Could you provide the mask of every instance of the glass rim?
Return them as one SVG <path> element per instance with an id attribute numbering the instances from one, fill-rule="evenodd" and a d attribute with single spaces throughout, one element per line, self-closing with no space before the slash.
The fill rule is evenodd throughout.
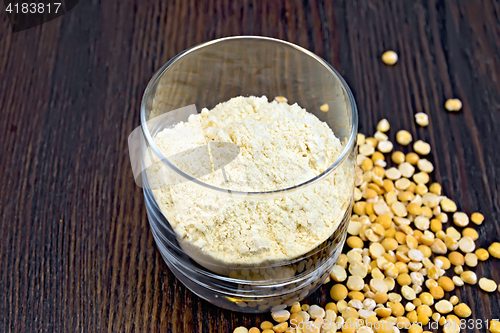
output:
<path id="1" fill-rule="evenodd" d="M 243 36 L 234 36 L 221 38 L 196 45 L 181 52 L 165 63 L 153 76 L 149 82 L 144 92 L 141 102 L 140 111 L 141 127 L 145 138 L 148 144 L 153 151 L 169 168 L 188 181 L 212 191 L 228 194 L 235 197 L 254 197 L 271 195 L 276 194 L 290 193 L 316 183 L 323 179 L 336 169 L 349 155 L 353 149 L 357 138 L 358 114 L 355 100 L 349 87 L 341 75 L 327 62 L 322 58 L 310 51 L 302 47 L 287 41 L 263 36 L 257 36 L 245 35 Z M 293 48 L 311 57 L 321 64 L 332 74 L 337 77 L 345 90 L 347 94 L 351 108 L 352 122 L 350 129 L 349 138 L 340 155 L 327 169 L 318 175 L 304 182 L 294 186 L 272 191 L 254 192 L 235 191 L 211 185 L 201 181 L 182 171 L 165 157 L 156 144 L 147 126 L 146 111 L 146 102 L 154 85 L 158 82 L 165 71 L 177 61 L 190 53 L 208 46 L 223 42 L 248 39 L 267 41 L 282 44 Z"/>

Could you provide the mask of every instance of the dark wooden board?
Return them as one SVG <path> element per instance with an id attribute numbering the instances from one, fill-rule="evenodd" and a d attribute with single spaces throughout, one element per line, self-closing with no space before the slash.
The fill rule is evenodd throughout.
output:
<path id="1" fill-rule="evenodd" d="M 431 142 L 436 170 L 433 177 L 443 184 L 444 191 L 467 213 L 481 211 L 487 219 L 480 228 L 478 244 L 483 247 L 500 238 L 500 156 L 499 152 L 500 101 L 500 2 L 491 0 L 396 1 L 354 0 L 326 2 L 318 1 L 231 1 L 227 0 L 187 1 L 110 1 L 82 0 L 71 12 L 42 26 L 12 34 L 5 14 L 1 15 L 0 48 L 0 171 L 0 332 L 231 332 L 237 325 L 256 325 L 270 315 L 243 315 L 215 308 L 186 290 L 168 270 L 155 246 L 148 224 L 141 189 L 135 186 L 128 158 L 127 136 L 139 123 L 139 107 L 142 94 L 153 73 L 171 57 L 190 46 L 220 37 L 243 34 L 264 35 L 288 40 L 315 52 L 337 68 L 353 90 L 359 108 L 361 132 L 372 134 L 378 120 L 385 117 L 392 123 L 392 140 L 397 128 L 406 128 L 416 137 Z M 487 295 L 475 287 L 466 286 L 455 293 L 473 308 L 473 318 L 482 320 L 500 317 L 500 298 L 498 293 Z M 499 260 L 492 260 L 478 265 L 476 272 L 500 282 Z M 401 59 L 395 67 L 383 66 L 379 55 L 388 48 L 397 51 Z M 443 109 L 444 100 L 451 97 L 461 98 L 464 108 L 459 114 L 450 114 Z M 424 110 L 430 115 L 431 125 L 423 130 L 415 125 L 412 114 Z M 323 287 L 308 299 L 309 303 L 325 304 L 329 299 L 327 287 Z"/>

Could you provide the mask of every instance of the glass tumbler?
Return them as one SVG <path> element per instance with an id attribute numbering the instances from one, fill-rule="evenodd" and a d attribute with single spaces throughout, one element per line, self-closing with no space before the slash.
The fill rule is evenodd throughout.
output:
<path id="1" fill-rule="evenodd" d="M 284 308 L 308 296 L 317 289 L 328 275 L 342 250 L 352 209 L 356 152 L 355 152 L 358 122 L 355 101 L 345 81 L 327 62 L 307 50 L 288 42 L 264 37 L 243 36 L 219 39 L 196 46 L 181 53 L 165 64 L 153 77 L 146 88 L 141 105 L 141 132 L 142 140 L 140 166 L 141 174 L 136 180 L 143 188 L 150 226 L 158 248 L 168 267 L 185 286 L 200 297 L 215 305 L 236 311 L 257 313 Z M 158 133 L 181 122 L 186 122 L 203 108 L 209 109 L 236 96 L 267 96 L 270 101 L 277 96 L 284 96 L 289 104 L 296 103 L 328 125 L 342 145 L 342 150 L 335 162 L 314 178 L 292 187 L 264 192 L 245 192 L 222 186 L 214 186 L 203 181 L 203 176 L 217 171 L 224 179 L 224 165 L 232 162 L 237 155 L 239 147 L 227 146 L 219 142 L 211 142 L 175 156 L 165 156 L 155 140 Z M 217 203 L 212 217 L 226 216 L 227 210 L 242 206 L 267 207 L 272 211 L 285 200 L 297 202 L 311 198 L 328 209 L 306 213 L 305 220 L 314 217 L 331 221 L 336 227 L 330 231 L 311 248 L 295 257 L 275 259 L 271 257 L 259 262 L 223 262 L 209 259 L 198 251 L 204 244 L 192 245 L 176 227 L 178 220 L 199 204 L 187 195 L 185 200 L 175 200 L 174 193 L 186 191 Z M 210 166 L 218 148 L 226 158 L 216 170 Z M 182 167 L 180 161 L 192 153 L 199 159 L 195 166 Z M 199 232 L 217 234 L 217 224 L 210 228 Z M 284 238 L 293 237 L 294 231 L 284 230 Z M 228 238 L 228 246 L 234 241 Z M 207 218 L 202 214 L 199 219 Z"/>

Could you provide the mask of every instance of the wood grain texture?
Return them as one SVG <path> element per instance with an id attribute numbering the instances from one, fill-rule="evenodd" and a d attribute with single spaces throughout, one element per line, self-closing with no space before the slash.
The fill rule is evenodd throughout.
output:
<path id="1" fill-rule="evenodd" d="M 210 0 L 162 1 L 144 0 L 103 1 L 81 1 L 69 14 L 41 26 L 12 35 L 6 16 L 2 15 L 0 34 L 0 113 L 0 171 L 0 332 L 230 332 L 238 325 L 255 326 L 270 315 L 243 315 L 215 308 L 192 294 L 170 273 L 155 246 L 148 224 L 141 189 L 135 186 L 128 160 L 127 136 L 139 123 L 139 107 L 142 94 L 153 73 L 175 54 L 198 43 L 230 35 L 262 35 L 285 39 L 311 50 L 331 63 L 344 77 L 352 89 L 359 107 L 361 132 L 372 133 L 378 120 L 385 117 L 392 123 L 391 139 L 399 128 L 408 129 L 415 137 L 431 142 L 436 169 L 433 178 L 443 183 L 444 193 L 455 199 L 461 209 L 468 213 L 480 210 L 487 220 L 479 229 L 478 246 L 485 247 L 500 236 L 500 155 L 498 151 L 498 130 L 500 123 L 500 2 L 492 0 L 456 0 L 383 1 L 369 0 L 324 1 L 249 1 Z M 487 295 L 475 287 L 465 286 L 455 293 L 473 308 L 473 319 L 500 318 L 500 298 L 498 293 Z M 478 265 L 476 272 L 500 282 L 499 260 L 492 260 Z M 397 51 L 401 59 L 395 67 L 383 66 L 379 55 L 388 48 Z M 460 113 L 450 114 L 443 110 L 444 100 L 459 96 L 464 106 Z M 417 128 L 412 115 L 419 111 L 428 112 L 431 122 L 428 128 Z M 308 303 L 324 304 L 329 300 L 328 287 L 323 287 L 308 299 Z"/>

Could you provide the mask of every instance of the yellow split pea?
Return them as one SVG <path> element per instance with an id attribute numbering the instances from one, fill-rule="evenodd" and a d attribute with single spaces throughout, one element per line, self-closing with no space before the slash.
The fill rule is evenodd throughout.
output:
<path id="1" fill-rule="evenodd" d="M 416 322 L 426 325 L 431 318 L 442 326 L 471 316 L 471 309 L 455 296 L 444 296 L 465 284 L 478 284 L 482 290 L 492 292 L 499 288 L 495 281 L 478 276 L 467 267 L 476 267 L 478 260 L 486 260 L 489 256 L 500 257 L 500 243 L 494 242 L 488 249 L 475 247 L 479 234 L 471 226 L 482 222 L 484 217 L 477 212 L 469 216 L 457 210 L 457 204 L 442 194 L 442 187 L 437 183 L 429 183 L 429 173 L 433 172 L 434 167 L 430 161 L 419 156 L 430 152 L 430 145 L 422 141 L 415 142 L 414 151 L 407 154 L 397 151 L 390 155 L 396 167 L 386 167 L 384 151 L 390 149 L 381 149 L 381 142 L 388 141 L 389 122 L 383 119 L 377 124 L 377 132 L 372 138 L 359 134 L 359 153 L 354 210 L 348 229 L 349 236 L 346 242 L 351 249 L 345 254 L 341 255 L 328 276 L 336 283 L 331 287 L 330 295 L 333 300 L 323 308 L 316 305 L 302 305 L 298 302 L 292 303 L 289 310 L 277 310 L 270 314 L 276 323 L 266 322 L 261 324 L 262 333 L 295 332 L 292 323 L 303 323 L 320 324 L 324 319 L 339 324 L 354 324 L 342 327 L 341 332 L 374 333 L 364 326 L 358 327 L 357 320 L 362 319 L 367 323 L 385 322 L 402 324 Z M 453 215 L 453 224 L 462 228 L 461 232 L 452 226 L 442 228 L 447 221 Z M 415 326 L 407 332 L 426 333 L 421 328 Z M 442 327 L 445 333 L 458 332 L 452 328 Z M 452 279 L 446 276 L 449 268 L 455 273 Z M 258 328 L 251 328 L 248 333 L 259 333 Z M 240 327 L 238 333 L 247 333 L 246 329 Z M 376 333 L 396 331 L 376 330 Z"/>
<path id="2" fill-rule="evenodd" d="M 287 103 L 288 101 L 286 97 L 282 96 L 276 96 L 275 99 L 277 102 L 282 103 Z"/>
<path id="3" fill-rule="evenodd" d="M 378 124 L 377 125 L 377 130 L 381 132 L 387 132 L 390 128 L 390 124 L 388 120 L 384 118 L 385 119 L 380 120 Z"/>
<path id="4" fill-rule="evenodd" d="M 406 146 L 412 142 L 412 134 L 405 130 L 401 130 L 397 132 L 396 137 L 396 141 L 400 144 L 404 146 Z"/>
<path id="5" fill-rule="evenodd" d="M 460 111 L 462 107 L 462 102 L 458 99 L 449 99 L 445 102 L 445 106 L 446 110 L 454 112 Z"/>
<path id="6" fill-rule="evenodd" d="M 392 65 L 396 64 L 398 60 L 398 56 L 396 52 L 390 50 L 383 53 L 381 58 L 384 63 L 384 64 L 392 66 Z"/>
<path id="7" fill-rule="evenodd" d="M 415 114 L 415 120 L 418 125 L 422 127 L 426 127 L 429 123 L 429 120 L 428 115 L 422 112 L 420 112 Z"/>

